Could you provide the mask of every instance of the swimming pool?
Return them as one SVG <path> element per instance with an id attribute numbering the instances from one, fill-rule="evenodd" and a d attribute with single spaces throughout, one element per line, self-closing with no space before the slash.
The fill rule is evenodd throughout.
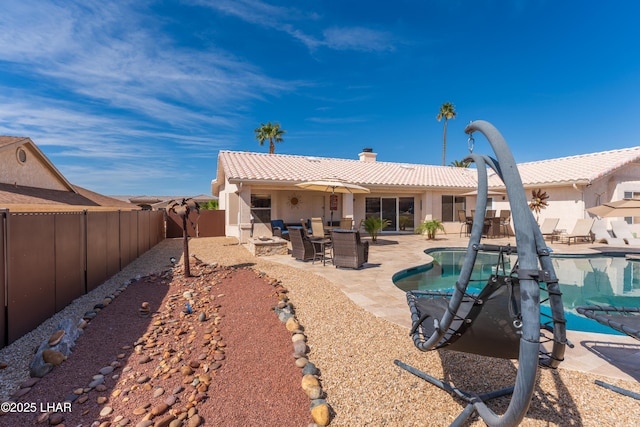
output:
<path id="1" fill-rule="evenodd" d="M 624 254 L 580 255 L 555 254 L 551 257 L 563 296 L 563 301 L 568 330 L 614 334 L 620 334 L 612 329 L 580 315 L 575 310 L 576 306 L 593 304 L 640 307 L 640 261 L 625 258 Z M 397 287 L 405 291 L 414 290 L 428 290 L 453 291 L 466 252 L 465 248 L 432 248 L 424 251 L 434 259 L 432 263 L 400 271 L 393 276 L 392 280 Z M 479 252 L 477 256 L 468 290 L 472 293 L 478 292 L 482 289 L 498 263 L 498 253 Z M 508 274 L 516 260 L 516 255 L 504 257 L 504 266 Z M 548 314 L 550 310 L 548 306 L 542 305 L 541 311 Z"/>

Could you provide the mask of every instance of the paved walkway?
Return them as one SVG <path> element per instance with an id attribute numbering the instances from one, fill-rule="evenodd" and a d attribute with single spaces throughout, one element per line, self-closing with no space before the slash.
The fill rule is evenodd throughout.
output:
<path id="1" fill-rule="evenodd" d="M 378 238 L 378 244 L 370 245 L 369 262 L 360 270 L 334 268 L 329 262 L 324 267 L 321 262 L 314 263 L 297 261 L 289 255 L 279 255 L 268 257 L 273 261 L 314 272 L 336 284 L 353 301 L 372 313 L 406 328 L 410 328 L 410 316 L 405 294 L 393 284 L 392 278 L 394 274 L 404 269 L 426 264 L 431 258 L 423 252 L 430 247 L 467 248 L 469 238 L 461 238 L 457 235 L 440 235 L 436 241 L 430 241 L 419 235 L 383 235 Z M 640 342 L 629 337 L 623 336 L 569 331 L 568 337 L 575 347 L 567 349 L 561 368 L 589 372 L 598 376 L 636 381 L 640 381 Z M 607 246 L 602 244 L 575 244 L 570 246 L 557 243 L 551 246 L 555 253 L 595 253 L 594 247 Z M 500 238 L 482 242 L 489 243 L 515 245 L 515 239 Z"/>

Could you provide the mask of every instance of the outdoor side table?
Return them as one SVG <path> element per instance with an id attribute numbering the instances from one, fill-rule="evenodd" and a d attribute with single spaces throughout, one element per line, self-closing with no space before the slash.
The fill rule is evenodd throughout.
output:
<path id="1" fill-rule="evenodd" d="M 326 259 L 332 259 L 331 254 L 331 250 L 332 246 L 331 245 L 332 241 L 329 239 L 323 238 L 325 239 L 312 239 L 311 241 L 313 245 L 314 249 L 314 256 L 312 262 L 313 264 L 317 260 L 322 260 L 323 266 L 326 266 Z"/>

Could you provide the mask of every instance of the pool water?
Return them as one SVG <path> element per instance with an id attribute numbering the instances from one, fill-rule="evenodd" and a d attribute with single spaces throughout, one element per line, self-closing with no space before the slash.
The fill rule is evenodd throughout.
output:
<path id="1" fill-rule="evenodd" d="M 574 307 L 591 304 L 640 307 L 640 261 L 625 258 L 623 254 L 617 256 L 609 255 L 552 255 L 553 264 L 563 296 L 563 302 L 567 324 L 567 329 L 586 332 L 593 332 L 609 334 L 620 334 L 612 329 L 578 314 Z M 459 274 L 467 250 L 460 248 L 437 248 L 424 251 L 435 259 L 432 263 L 400 271 L 393 276 L 393 281 L 397 287 L 405 291 L 414 290 L 427 290 L 452 292 Z M 468 292 L 477 293 L 483 288 L 491 274 L 496 271 L 498 263 L 498 253 L 479 252 L 468 287 Z M 505 256 L 499 268 L 501 273 L 503 268 L 508 274 L 516 261 L 516 256 Z M 543 305 L 540 310 L 546 314 L 550 314 L 550 307 Z M 547 295 L 541 294 L 541 299 Z"/>

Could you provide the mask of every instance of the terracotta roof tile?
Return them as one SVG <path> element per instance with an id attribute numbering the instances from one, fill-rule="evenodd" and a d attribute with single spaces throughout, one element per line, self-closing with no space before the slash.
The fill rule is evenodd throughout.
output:
<path id="1" fill-rule="evenodd" d="M 564 184 L 583 181 L 587 183 L 609 174 L 623 166 L 638 161 L 640 157 L 640 147 L 628 148 L 594 153 L 519 164 L 519 168 L 524 185 L 543 185 Z"/>
<path id="2" fill-rule="evenodd" d="M 244 180 L 261 182 L 294 183 L 323 178 L 335 178 L 370 187 L 460 188 L 464 189 L 477 187 L 477 174 L 474 168 L 381 162 L 366 162 L 357 160 L 246 152 L 220 151 L 219 162 L 229 180 L 234 181 Z M 589 182 L 608 174 L 625 165 L 640 160 L 640 146 L 629 148 L 518 164 L 524 186 L 541 185 L 564 185 L 576 182 Z M 495 174 L 489 178 L 490 187 L 503 187 L 501 180 Z"/>
<path id="3" fill-rule="evenodd" d="M 426 187 L 475 187 L 476 173 L 473 169 L 464 170 L 455 167 L 383 162 L 367 162 L 356 160 L 285 155 L 242 152 L 221 151 L 219 155 L 220 162 L 229 180 L 274 181 L 284 183 L 294 183 L 323 178 L 335 178 L 365 186 L 403 186 Z"/>

